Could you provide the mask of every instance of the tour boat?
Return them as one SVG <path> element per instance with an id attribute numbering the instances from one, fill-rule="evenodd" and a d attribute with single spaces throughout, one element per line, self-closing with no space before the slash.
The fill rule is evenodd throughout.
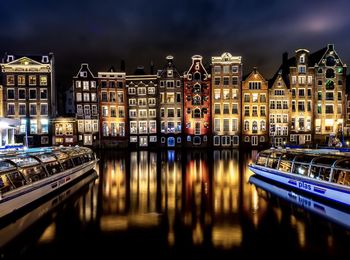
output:
<path id="1" fill-rule="evenodd" d="M 60 147 L 56 148 L 45 148 L 41 149 L 37 148 L 25 150 L 4 152 L 0 153 L 0 218 L 1 218 L 22 208 L 78 178 L 95 167 L 97 162 L 97 158 L 91 149 L 84 147 Z"/>
<path id="2" fill-rule="evenodd" d="M 350 206 L 350 153 L 329 150 L 305 149 L 268 149 L 258 153 L 254 163 L 249 166 L 250 170 L 256 174 L 291 187 L 295 188 L 319 197 L 348 206 Z"/>
<path id="3" fill-rule="evenodd" d="M 264 191 L 277 197 L 294 204 L 318 215 L 331 221 L 344 226 L 347 228 L 350 228 L 350 212 L 342 209 L 342 208 L 333 207 L 329 204 L 323 203 L 322 202 L 303 195 L 290 189 L 286 189 L 281 186 L 275 185 L 265 179 L 264 179 L 254 175 L 249 178 L 249 182 L 255 185 L 257 188 L 259 195 L 260 196 L 267 200 L 271 197 L 266 194 L 266 193 L 260 191 Z"/>

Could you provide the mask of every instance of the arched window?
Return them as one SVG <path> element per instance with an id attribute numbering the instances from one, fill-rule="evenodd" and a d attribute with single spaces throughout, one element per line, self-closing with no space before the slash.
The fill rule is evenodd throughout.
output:
<path id="1" fill-rule="evenodd" d="M 193 118 L 201 118 L 201 110 L 197 108 L 196 108 L 193 113 Z"/>
<path id="2" fill-rule="evenodd" d="M 197 95 L 193 97 L 192 104 L 193 105 L 198 106 L 196 105 L 201 105 L 201 97 L 198 95 Z"/>
<path id="3" fill-rule="evenodd" d="M 195 72 L 193 75 L 194 80 L 198 80 L 196 81 L 201 80 L 201 74 L 199 72 Z"/>
<path id="4" fill-rule="evenodd" d="M 252 124 L 252 129 L 253 133 L 256 133 L 258 130 L 258 125 L 257 121 L 253 121 Z"/>
<path id="5" fill-rule="evenodd" d="M 327 69 L 326 72 L 326 78 L 334 78 L 335 76 L 334 70 L 332 69 Z"/>
<path id="6" fill-rule="evenodd" d="M 193 93 L 201 93 L 201 85 L 199 84 L 195 84 L 193 88 Z"/>
<path id="7" fill-rule="evenodd" d="M 334 66 L 336 63 L 335 58 L 332 56 L 328 56 L 326 59 L 326 66 Z"/>
<path id="8" fill-rule="evenodd" d="M 266 124 L 265 120 L 261 120 L 263 121 L 260 121 L 260 129 L 261 131 L 265 131 L 266 129 Z"/>
<path id="9" fill-rule="evenodd" d="M 245 131 L 249 131 L 249 121 L 245 121 L 244 124 L 244 129 Z"/>

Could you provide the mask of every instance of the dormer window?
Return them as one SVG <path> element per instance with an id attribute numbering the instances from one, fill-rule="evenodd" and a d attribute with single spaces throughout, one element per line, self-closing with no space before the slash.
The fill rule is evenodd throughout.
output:
<path id="1" fill-rule="evenodd" d="M 301 63 L 305 63 L 305 54 L 302 54 L 300 57 L 299 63 L 300 62 Z"/>
<path id="2" fill-rule="evenodd" d="M 167 70 L 167 77 L 173 77 L 173 70 Z"/>
<path id="3" fill-rule="evenodd" d="M 302 65 L 303 66 L 298 66 L 298 72 L 302 74 L 305 74 L 306 72 L 306 66 Z"/>
<path id="4" fill-rule="evenodd" d="M 87 77 L 87 72 L 85 71 L 81 71 L 80 73 L 80 77 Z"/>
<path id="5" fill-rule="evenodd" d="M 7 58 L 7 62 L 10 62 L 14 60 L 14 56 L 12 55 L 8 55 Z"/>
<path id="6" fill-rule="evenodd" d="M 42 63 L 48 63 L 48 56 L 43 56 L 42 59 Z"/>

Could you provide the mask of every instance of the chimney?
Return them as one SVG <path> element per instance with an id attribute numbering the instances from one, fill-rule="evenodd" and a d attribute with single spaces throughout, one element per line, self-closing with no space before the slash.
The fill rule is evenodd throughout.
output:
<path id="1" fill-rule="evenodd" d="M 328 50 L 333 51 L 334 49 L 334 44 L 328 44 L 327 48 L 328 46 Z"/>
<path id="2" fill-rule="evenodd" d="M 253 70 L 254 74 L 257 74 L 257 67 L 253 67 Z"/>

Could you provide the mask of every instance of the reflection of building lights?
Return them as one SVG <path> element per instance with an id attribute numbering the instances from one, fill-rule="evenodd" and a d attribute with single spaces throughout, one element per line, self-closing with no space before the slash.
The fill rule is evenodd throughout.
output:
<path id="1" fill-rule="evenodd" d="M 54 240 L 54 239 L 56 232 L 56 227 L 55 223 L 52 223 L 51 225 L 47 227 L 41 236 L 39 240 L 39 244 L 42 243 L 48 243 Z"/>
<path id="2" fill-rule="evenodd" d="M 302 175 L 304 175 L 305 171 L 305 169 L 300 167 L 298 169 L 298 173 Z"/>
<path id="3" fill-rule="evenodd" d="M 231 227 L 229 226 L 225 226 L 223 227 L 214 227 L 212 233 L 212 241 L 214 246 L 217 247 L 221 247 L 225 249 L 229 249 L 235 246 L 240 246 L 242 241 L 243 236 L 242 231 L 238 226 Z"/>

